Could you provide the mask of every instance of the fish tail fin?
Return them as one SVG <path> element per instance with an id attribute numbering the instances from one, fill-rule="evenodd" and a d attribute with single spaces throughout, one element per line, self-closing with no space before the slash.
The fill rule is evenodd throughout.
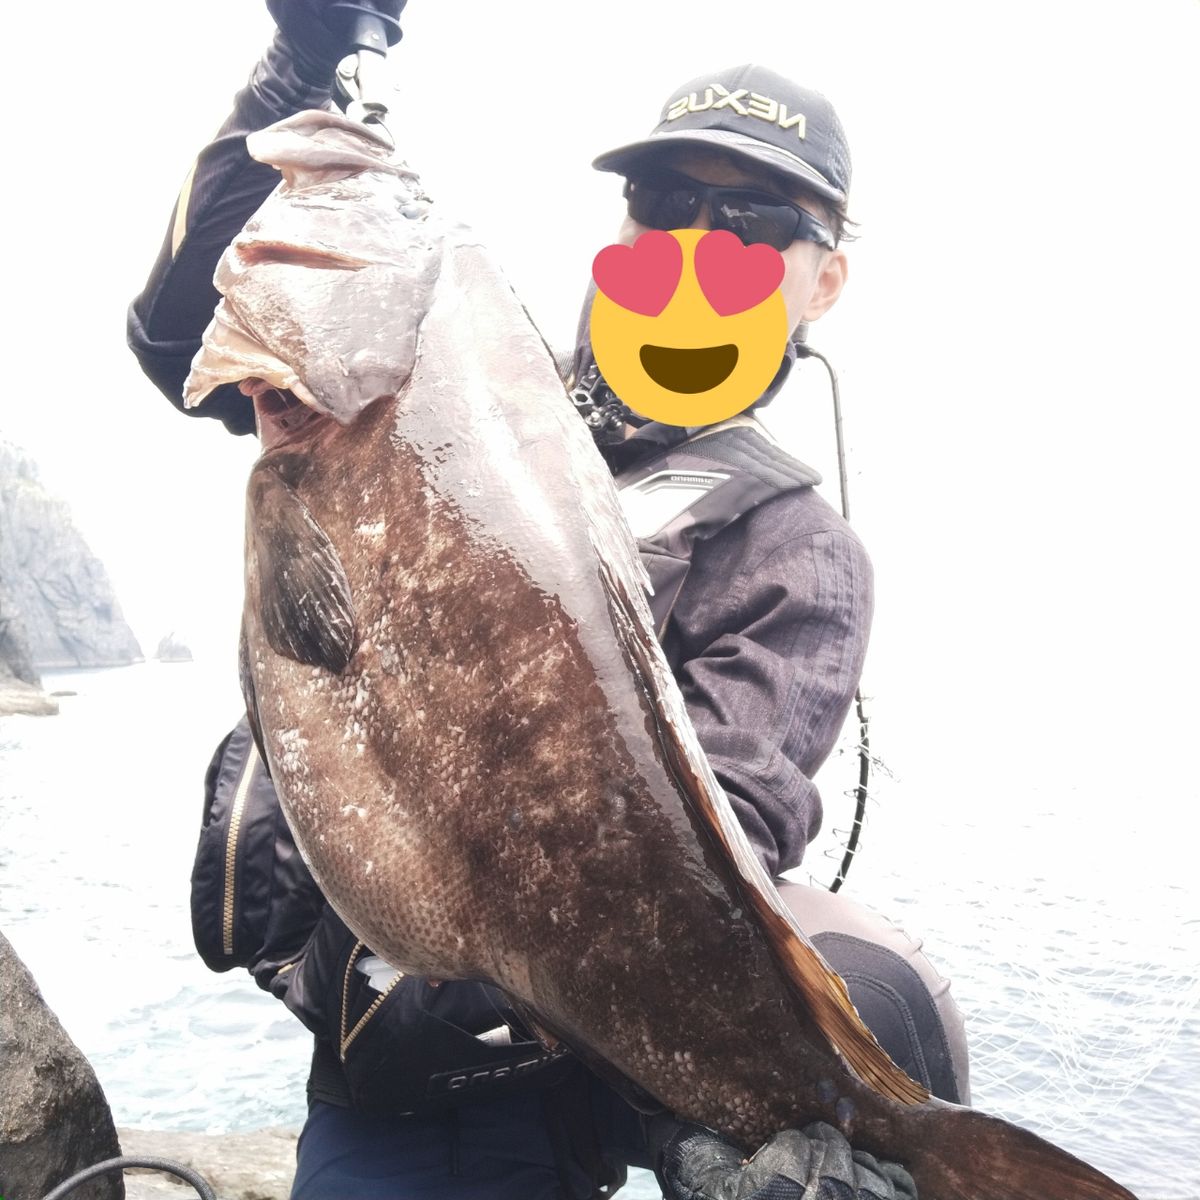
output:
<path id="1" fill-rule="evenodd" d="M 913 1108 L 906 1111 L 910 1120 L 925 1127 L 912 1133 L 923 1149 L 918 1162 L 909 1168 L 922 1200 L 1138 1200 L 1130 1191 L 1079 1159 L 1030 1132 L 1004 1120 L 967 1108 L 938 1105 L 936 1113 Z"/>

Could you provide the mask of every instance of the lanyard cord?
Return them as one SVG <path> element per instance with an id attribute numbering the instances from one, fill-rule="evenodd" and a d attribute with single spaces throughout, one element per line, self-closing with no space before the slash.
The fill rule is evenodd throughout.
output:
<path id="1" fill-rule="evenodd" d="M 56 1200 L 67 1195 L 83 1183 L 111 1172 L 120 1172 L 132 1168 L 157 1170 L 175 1175 L 189 1183 L 203 1200 L 216 1200 L 216 1194 L 207 1180 L 190 1166 L 164 1158 L 139 1156 L 120 1156 L 99 1163 L 84 1169 L 66 1179 L 45 1196 L 42 1200 Z"/>
<path id="2" fill-rule="evenodd" d="M 871 772 L 869 722 L 860 687 L 855 692 L 856 717 L 859 725 L 858 756 L 859 760 L 858 781 L 853 791 L 855 806 L 853 821 L 847 837 L 845 850 L 835 878 L 829 886 L 831 892 L 838 892 L 845 880 L 858 847 L 864 822 Z M 836 373 L 828 360 L 824 355 L 808 346 L 802 337 L 795 342 L 797 357 L 816 357 L 825 367 L 829 376 L 832 394 L 842 516 L 848 523 L 850 518 L 848 480 L 839 385 Z"/>

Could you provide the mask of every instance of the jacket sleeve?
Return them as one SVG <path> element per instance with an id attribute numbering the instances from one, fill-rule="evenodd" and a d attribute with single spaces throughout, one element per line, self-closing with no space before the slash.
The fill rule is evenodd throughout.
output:
<path id="1" fill-rule="evenodd" d="M 193 937 L 197 949 L 209 969 L 222 972 L 240 966 L 249 969 L 259 986 L 281 1000 L 312 1032 L 331 1040 L 337 1029 L 330 994 L 333 979 L 342 980 L 337 958 L 348 957 L 354 940 L 324 897 L 299 852 L 267 770 L 256 748 L 245 716 L 217 747 L 206 776 L 204 816 L 192 873 L 190 894 Z"/>
<path id="2" fill-rule="evenodd" d="M 286 990 L 288 973 L 304 955 L 326 903 L 292 838 L 271 780 L 255 748 L 248 723 L 244 717 L 218 746 L 206 775 L 203 820 L 192 873 L 190 894 L 193 940 L 203 960 L 215 972 L 241 966 L 248 967 L 262 987 L 279 995 Z"/>
<path id="3" fill-rule="evenodd" d="M 177 408 L 190 414 L 219 418 L 233 434 L 254 432 L 252 404 L 232 385 L 221 386 L 195 410 L 183 410 L 182 387 L 219 297 L 212 280 L 221 253 L 280 180 L 277 170 L 251 159 L 246 149 L 246 135 L 304 109 L 328 107 L 330 92 L 302 82 L 279 35 L 255 68 L 246 87 L 236 95 L 233 112 L 198 157 L 176 203 L 163 244 L 143 291 L 130 305 L 127 321 L 127 340 L 146 375 Z"/>
<path id="4" fill-rule="evenodd" d="M 864 660 L 873 605 L 872 570 L 863 547 L 847 527 L 832 527 L 789 537 L 760 555 L 746 555 L 741 563 L 730 557 L 729 545 L 737 538 L 735 525 L 708 545 L 699 544 L 691 575 L 673 612 L 681 640 L 682 661 L 677 675 L 692 721 L 711 765 L 764 866 L 773 875 L 796 866 L 821 824 L 821 800 L 812 778 L 834 746 L 857 687 Z"/>

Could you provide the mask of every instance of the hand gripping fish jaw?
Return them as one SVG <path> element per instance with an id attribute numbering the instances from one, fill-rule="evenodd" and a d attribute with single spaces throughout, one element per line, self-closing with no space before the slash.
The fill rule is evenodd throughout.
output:
<path id="1" fill-rule="evenodd" d="M 347 117 L 363 124 L 374 126 L 387 137 L 394 147 L 395 142 L 386 124 L 389 104 L 382 97 L 392 88 L 388 80 L 385 54 L 364 49 L 345 57 L 338 65 L 336 75 L 336 96 Z"/>
<path id="2" fill-rule="evenodd" d="M 387 48 L 402 36 L 398 21 L 365 3 L 346 2 L 332 5 L 331 16 L 345 29 L 346 45 L 352 49 L 338 64 L 335 77 L 335 100 L 350 119 L 378 127 L 395 144 L 386 124 L 389 109 L 388 96 L 394 89 L 386 65 Z"/>

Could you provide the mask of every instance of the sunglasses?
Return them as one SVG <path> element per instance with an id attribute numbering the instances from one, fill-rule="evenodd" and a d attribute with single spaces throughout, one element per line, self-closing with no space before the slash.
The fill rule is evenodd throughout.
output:
<path id="1" fill-rule="evenodd" d="M 766 244 L 782 252 L 796 240 L 811 241 L 832 250 L 836 244 L 832 232 L 809 212 L 784 198 L 754 189 L 706 185 L 681 174 L 661 172 L 628 178 L 624 190 L 629 215 L 638 223 L 657 230 L 687 229 L 693 224 L 702 204 L 707 203 L 712 229 L 732 232 L 745 244 Z"/>

